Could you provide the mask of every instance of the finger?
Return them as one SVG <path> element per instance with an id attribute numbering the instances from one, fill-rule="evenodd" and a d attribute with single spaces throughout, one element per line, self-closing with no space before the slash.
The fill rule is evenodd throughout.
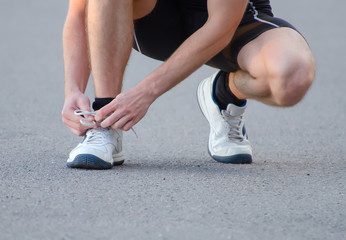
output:
<path id="1" fill-rule="evenodd" d="M 118 111 L 117 111 L 113 113 L 104 120 L 101 123 L 101 127 L 105 128 L 110 126 L 117 122 L 126 115 L 126 113 Z"/>
<path id="2" fill-rule="evenodd" d="M 136 123 L 136 122 L 132 120 L 128 122 L 123 126 L 122 130 L 124 131 L 127 131 L 131 129 Z"/>
<path id="3" fill-rule="evenodd" d="M 64 119 L 71 120 L 75 119 L 74 120 L 76 119 L 76 115 L 74 113 L 74 109 L 72 108 L 64 108 L 62 111 L 63 120 Z"/>
<path id="4" fill-rule="evenodd" d="M 67 126 L 72 132 L 73 133 L 78 136 L 82 136 L 85 135 L 85 134 L 87 130 L 87 129 L 82 128 L 78 128 L 78 125 L 77 127 L 72 125 L 67 125 Z"/>
<path id="5" fill-rule="evenodd" d="M 79 130 L 85 129 L 86 127 L 87 126 L 83 126 L 80 122 L 80 119 L 83 119 L 79 116 L 77 116 L 72 119 L 71 119 L 64 117 L 62 119 L 63 123 L 69 127 Z"/>
<path id="6" fill-rule="evenodd" d="M 63 122 L 68 126 L 77 130 L 83 130 L 89 128 L 91 127 L 87 127 L 81 124 L 80 120 L 84 118 L 81 116 L 76 116 L 75 114 L 71 114 L 63 118 Z"/>
<path id="7" fill-rule="evenodd" d="M 84 136 L 86 132 L 87 131 L 83 131 L 83 132 L 73 129 L 70 128 L 71 132 L 76 135 L 79 136 Z"/>
<path id="8" fill-rule="evenodd" d="M 78 115 L 75 114 L 73 108 L 69 108 L 68 110 L 63 110 L 63 122 L 67 125 L 68 125 L 72 128 L 76 129 L 80 131 L 85 131 L 85 129 L 93 128 L 97 128 L 97 125 L 95 124 L 92 126 L 81 123 L 81 119 L 82 120 L 86 118 L 88 119 L 87 121 L 88 123 L 92 123 L 93 120 L 94 122 L 94 116 L 90 115 L 86 115 L 82 116 Z M 72 123 L 73 121 L 73 125 Z"/>
<path id="9" fill-rule="evenodd" d="M 63 118 L 64 119 L 67 121 L 79 122 L 79 120 L 81 117 L 82 116 L 77 116 L 74 114 L 68 113 L 64 115 Z"/>
<path id="10" fill-rule="evenodd" d="M 90 102 L 89 98 L 81 98 L 79 103 L 78 103 L 80 110 L 82 110 L 90 112 L 92 111 L 91 109 Z"/>
<path id="11" fill-rule="evenodd" d="M 114 108 L 113 104 L 108 104 L 106 105 L 100 109 L 96 111 L 96 114 L 95 119 L 98 123 L 99 122 L 103 121 L 104 118 L 111 113 L 114 112 L 115 108 Z"/>
<path id="12" fill-rule="evenodd" d="M 80 121 L 85 118 L 90 119 L 90 123 L 91 122 L 94 120 L 94 116 L 90 115 L 77 115 L 75 114 L 75 110 L 72 108 L 69 109 L 69 110 L 63 113 L 63 117 L 68 121 L 72 121 L 76 123 L 81 124 Z M 85 111 L 87 111 L 86 109 Z"/>
<path id="13" fill-rule="evenodd" d="M 63 120 L 64 124 L 69 128 L 72 130 L 73 128 L 74 132 L 77 132 L 82 133 L 87 132 L 85 131 L 91 127 L 89 127 L 84 126 L 78 122 L 68 120 L 64 119 Z M 78 135 L 80 135 L 79 133 Z"/>
<path id="14" fill-rule="evenodd" d="M 88 98 L 87 100 L 82 101 L 79 107 L 80 110 L 89 111 L 87 112 L 92 112 L 92 110 L 90 106 L 90 102 Z M 80 117 L 88 118 L 86 119 L 94 120 L 94 116 L 92 115 L 83 115 Z"/>
<path id="15" fill-rule="evenodd" d="M 125 115 L 113 124 L 112 125 L 111 127 L 114 129 L 123 129 L 123 128 L 125 125 L 126 124 L 133 119 L 132 118 L 132 117 L 128 115 Z"/>
<path id="16" fill-rule="evenodd" d="M 142 118 L 143 117 L 135 117 L 137 118 L 133 118 L 125 124 L 124 125 L 122 129 L 123 131 L 127 131 L 129 130 L 137 124 Z"/>

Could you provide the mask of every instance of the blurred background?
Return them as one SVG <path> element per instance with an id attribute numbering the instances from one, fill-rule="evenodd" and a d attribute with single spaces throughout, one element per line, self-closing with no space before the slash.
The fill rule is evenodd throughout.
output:
<path id="1" fill-rule="evenodd" d="M 346 81 L 344 73 L 346 66 L 346 37 L 344 13 L 346 2 L 342 0 L 271 1 L 275 15 L 292 23 L 307 39 L 316 58 L 317 66 L 316 80 L 304 100 L 293 108 L 272 108 L 251 100 L 246 114 L 247 128 L 254 151 L 254 163 L 246 166 L 223 165 L 212 161 L 207 154 L 206 145 L 209 132 L 208 125 L 197 106 L 196 91 L 199 82 L 217 70 L 204 66 L 175 88 L 158 99 L 151 107 L 145 118 L 135 126 L 138 138 L 131 132 L 125 133 L 124 152 L 127 160 L 124 166 L 108 171 L 84 171 L 67 169 L 65 165 L 68 154 L 81 139 L 73 135 L 61 122 L 61 111 L 64 99 L 64 81 L 62 51 L 62 30 L 69 1 L 17 0 L 0 0 L 0 115 L 2 120 L 0 126 L 0 239 L 113 239 L 229 239 L 233 238 L 254 239 L 274 238 L 279 239 L 343 239 L 346 233 L 345 198 L 346 142 Z M 161 63 L 133 51 L 126 73 L 124 83 L 125 90 L 135 85 Z M 93 99 L 93 87 L 89 84 L 87 94 Z"/>

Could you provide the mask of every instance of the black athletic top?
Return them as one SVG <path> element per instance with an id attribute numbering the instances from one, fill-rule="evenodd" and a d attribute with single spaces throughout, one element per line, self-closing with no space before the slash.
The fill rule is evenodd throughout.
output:
<path id="1" fill-rule="evenodd" d="M 144 54 L 152 58 L 164 61 L 192 34 L 203 26 L 208 19 L 207 0 L 158 0 L 154 10 L 148 15 L 135 21 L 134 48 Z M 248 4 L 241 21 L 229 45 L 209 61 L 207 64 L 211 66 L 222 70 L 226 72 L 232 72 L 240 69 L 237 60 L 238 53 L 245 45 L 266 31 L 279 27 L 289 27 L 295 29 L 292 25 L 281 19 L 273 17 L 270 0 L 248 0 Z"/>
<path id="2" fill-rule="evenodd" d="M 241 25 L 253 20 L 256 17 L 260 16 L 264 14 L 268 16 L 273 16 L 272 10 L 270 4 L 270 0 L 248 0 L 248 5 L 245 12 L 242 20 L 240 25 Z M 179 2 L 181 9 L 187 13 L 192 14 L 197 11 L 203 12 L 207 12 L 207 0 L 179 0 Z"/>
<path id="3" fill-rule="evenodd" d="M 268 14 L 271 14 L 270 0 L 249 0 L 248 6 L 246 12 L 253 13 L 253 11 L 256 11 Z M 180 4 L 187 8 L 191 8 L 195 10 L 206 10 L 207 8 L 207 0 L 180 0 Z"/>

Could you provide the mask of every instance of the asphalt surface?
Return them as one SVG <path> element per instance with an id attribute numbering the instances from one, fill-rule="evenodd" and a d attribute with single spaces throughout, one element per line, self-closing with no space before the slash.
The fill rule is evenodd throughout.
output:
<path id="1" fill-rule="evenodd" d="M 214 69 L 203 67 L 181 84 L 160 98 L 153 104 L 145 118 L 135 128 L 138 140 L 131 131 L 125 134 L 124 151 L 127 160 L 124 165 L 107 171 L 76 170 L 67 168 L 65 164 L 69 152 L 81 139 L 73 135 L 62 123 L 60 114 L 63 103 L 63 74 L 61 33 L 69 1 L 17 0 L 0 0 L 0 74 L 1 78 L 0 97 L 0 239 L 225 239 L 346 239 L 346 202 L 345 198 L 346 168 L 346 81 L 344 73 L 346 66 L 346 32 L 344 28 L 344 11 L 346 4 L 345 0 L 309 0 L 273 1 L 275 14 L 292 22 L 307 38 L 316 57 L 318 67 L 316 81 L 304 100 L 295 107 L 283 109 L 269 107 L 251 100 L 246 114 L 247 128 L 254 151 L 254 163 L 250 165 L 224 165 L 211 160 L 207 153 L 208 124 L 199 110 L 196 99 L 196 89 L 200 81 L 213 73 Z M 134 53 L 131 57 L 125 79 L 124 90 L 137 83 L 160 63 Z M 92 99 L 92 83 L 87 90 Z"/>

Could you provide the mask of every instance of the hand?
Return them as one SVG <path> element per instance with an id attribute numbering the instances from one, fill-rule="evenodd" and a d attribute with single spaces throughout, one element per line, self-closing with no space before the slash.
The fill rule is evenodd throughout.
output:
<path id="1" fill-rule="evenodd" d="M 80 123 L 80 119 L 84 118 L 82 117 L 84 116 L 78 116 L 74 114 L 74 111 L 78 109 L 87 111 L 91 111 L 89 98 L 84 94 L 80 92 L 77 92 L 67 97 L 66 96 L 62 112 L 62 120 L 65 125 L 75 134 L 79 136 L 83 136 L 90 127 L 85 126 Z M 92 116 L 87 116 L 87 118 L 94 120 Z M 95 128 L 97 127 L 95 124 Z"/>
<path id="2" fill-rule="evenodd" d="M 134 87 L 128 91 L 119 94 L 113 101 L 96 112 L 95 120 L 101 123 L 101 127 L 105 128 L 110 126 L 114 129 L 120 129 L 126 131 L 130 129 L 138 122 L 144 117 L 148 109 L 152 103 L 155 99 L 145 89 L 141 89 L 138 87 Z M 106 115 L 108 117 L 105 119 Z"/>

